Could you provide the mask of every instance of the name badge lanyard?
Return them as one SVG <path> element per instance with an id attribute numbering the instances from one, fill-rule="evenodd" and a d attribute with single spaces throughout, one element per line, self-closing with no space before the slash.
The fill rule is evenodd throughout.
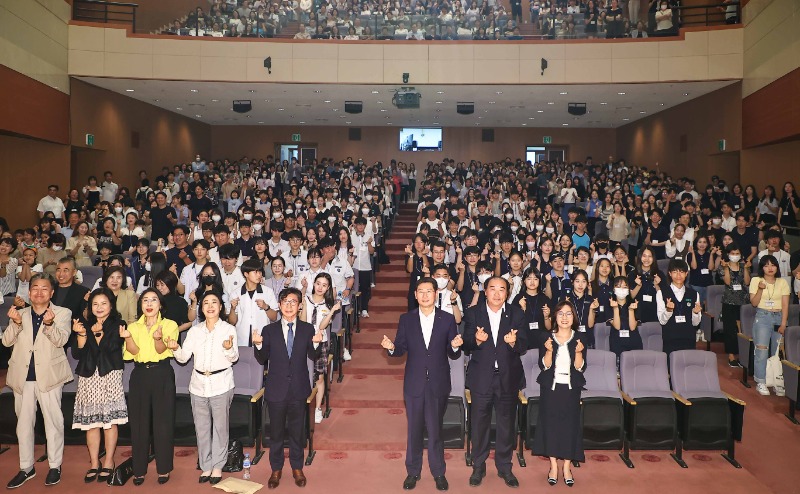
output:
<path id="1" fill-rule="evenodd" d="M 538 299 L 539 295 L 537 292 L 537 295 L 533 296 L 528 303 L 529 310 L 531 314 L 531 322 L 538 323 L 537 317 L 538 313 Z"/>
<path id="2" fill-rule="evenodd" d="M 578 308 L 577 299 L 575 305 L 577 314 L 575 315 L 578 320 L 578 327 L 585 326 L 583 322 L 584 317 L 584 312 L 586 305 L 586 294 L 582 298 L 582 302 Z M 588 321 L 588 316 L 587 319 Z"/>

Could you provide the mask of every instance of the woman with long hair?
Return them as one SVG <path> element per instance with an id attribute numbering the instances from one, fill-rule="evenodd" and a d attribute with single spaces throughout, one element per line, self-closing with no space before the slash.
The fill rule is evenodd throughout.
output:
<path id="1" fill-rule="evenodd" d="M 761 276 L 752 277 L 749 288 L 750 302 L 757 309 L 752 329 L 755 348 L 754 357 L 754 378 L 757 384 L 757 391 L 762 395 L 770 395 L 769 390 L 766 385 L 766 368 L 768 356 L 773 355 L 773 347 L 776 352 L 781 339 L 787 327 L 790 290 L 788 283 L 779 275 L 779 263 L 774 255 L 764 255 L 759 262 L 759 272 Z M 782 397 L 785 392 L 783 386 L 775 386 L 775 394 Z"/>
<path id="2" fill-rule="evenodd" d="M 638 301 L 638 310 L 637 315 L 640 322 L 650 322 L 657 321 L 656 292 L 661 290 L 661 285 L 664 275 L 658 270 L 656 262 L 656 256 L 652 247 L 646 245 L 640 249 L 636 262 L 636 271 L 628 275 L 628 286 L 632 287 L 630 295 Z"/>

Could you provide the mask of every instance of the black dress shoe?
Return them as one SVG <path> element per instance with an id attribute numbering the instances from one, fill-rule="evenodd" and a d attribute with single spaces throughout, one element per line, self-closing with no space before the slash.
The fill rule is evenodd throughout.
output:
<path id="1" fill-rule="evenodd" d="M 434 478 L 436 487 L 437 490 L 442 491 L 447 491 L 449 487 L 448 481 L 444 475 L 437 477 Z"/>
<path id="2" fill-rule="evenodd" d="M 512 472 L 498 472 L 498 476 L 503 479 L 505 483 L 508 487 L 512 487 L 514 488 L 519 487 L 519 483 L 517 479 Z"/>
<path id="3" fill-rule="evenodd" d="M 201 475 L 199 478 L 199 482 L 200 484 L 209 482 L 211 477 L 206 475 Z"/>
<path id="4" fill-rule="evenodd" d="M 158 478 L 158 484 L 160 484 L 162 485 L 167 483 L 170 479 L 170 474 L 165 474 L 167 475 L 159 475 Z"/>
<path id="5" fill-rule="evenodd" d="M 418 475 L 408 475 L 404 481 L 403 485 L 403 489 L 406 490 L 411 490 L 415 488 L 417 482 L 420 478 L 420 476 Z"/>
<path id="6" fill-rule="evenodd" d="M 136 486 L 140 486 L 144 483 L 145 477 L 143 476 L 139 477 L 134 477 L 133 480 L 133 484 Z"/>
<path id="7" fill-rule="evenodd" d="M 57 468 L 51 468 L 48 472 L 45 482 L 45 486 L 50 486 L 55 485 L 59 483 L 61 479 L 61 467 Z"/>
<path id="8" fill-rule="evenodd" d="M 89 469 L 86 474 L 84 478 L 84 482 L 86 483 L 90 483 L 96 481 L 98 475 L 99 469 Z"/>
<path id="9" fill-rule="evenodd" d="M 209 483 L 212 485 L 215 485 L 219 483 L 222 479 L 222 477 L 221 476 L 217 477 L 212 477 L 214 476 L 210 477 Z"/>
<path id="10" fill-rule="evenodd" d="M 481 485 L 482 481 L 486 474 L 486 469 L 485 464 L 480 467 L 473 468 L 473 472 L 469 479 L 469 485 L 475 487 Z"/>
<path id="11" fill-rule="evenodd" d="M 36 476 L 35 469 L 31 468 L 30 472 L 27 472 L 20 470 L 11 481 L 8 482 L 7 487 L 9 489 L 13 489 L 17 488 L 21 486 L 26 482 Z"/>

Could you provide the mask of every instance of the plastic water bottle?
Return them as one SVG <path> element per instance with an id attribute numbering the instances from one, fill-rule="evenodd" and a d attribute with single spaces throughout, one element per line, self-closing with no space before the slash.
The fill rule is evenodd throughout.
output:
<path id="1" fill-rule="evenodd" d="M 244 457 L 243 464 L 243 479 L 248 480 L 250 479 L 250 471 L 251 465 L 250 454 L 246 452 Z"/>

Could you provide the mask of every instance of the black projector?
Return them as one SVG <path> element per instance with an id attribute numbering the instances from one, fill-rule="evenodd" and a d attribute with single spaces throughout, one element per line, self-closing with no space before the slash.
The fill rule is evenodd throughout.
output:
<path id="1" fill-rule="evenodd" d="M 397 92 L 392 99 L 392 103 L 399 109 L 418 109 L 420 106 L 420 93 L 414 92 Z"/>

